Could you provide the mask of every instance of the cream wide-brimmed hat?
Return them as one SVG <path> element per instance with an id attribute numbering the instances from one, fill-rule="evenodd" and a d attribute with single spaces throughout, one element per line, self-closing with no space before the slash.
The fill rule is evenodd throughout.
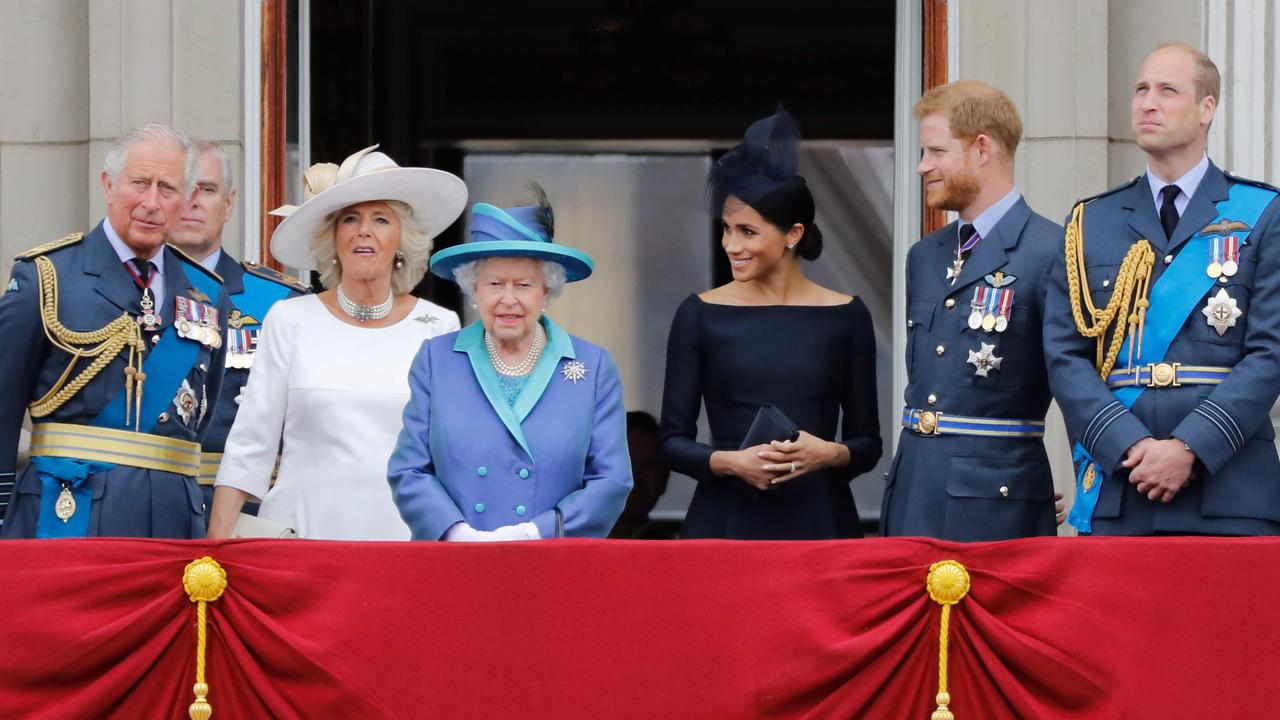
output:
<path id="1" fill-rule="evenodd" d="M 468 194 L 465 183 L 452 173 L 430 168 L 401 167 L 373 145 L 350 156 L 339 166 L 329 162 L 312 165 L 304 174 L 304 203 L 299 206 L 286 205 L 269 212 L 285 218 L 272 235 L 270 249 L 273 256 L 286 265 L 305 270 L 318 270 L 310 245 L 312 237 L 322 229 L 329 214 L 358 203 L 374 201 L 400 201 L 411 207 L 418 222 L 425 227 L 429 238 L 433 238 L 453 224 L 466 207 Z"/>

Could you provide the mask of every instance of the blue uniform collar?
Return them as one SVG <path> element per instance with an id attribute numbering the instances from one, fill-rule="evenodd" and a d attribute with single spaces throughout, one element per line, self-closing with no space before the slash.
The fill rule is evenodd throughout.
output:
<path id="1" fill-rule="evenodd" d="M 1016 186 L 1008 193 L 974 219 L 972 223 L 979 235 L 984 239 L 990 236 L 996 225 L 1022 197 Z M 965 224 L 962 219 L 957 225 L 957 237 L 960 228 Z"/>

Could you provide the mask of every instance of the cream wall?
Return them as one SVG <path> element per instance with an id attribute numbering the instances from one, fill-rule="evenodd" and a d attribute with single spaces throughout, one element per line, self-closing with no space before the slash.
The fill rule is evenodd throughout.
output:
<path id="1" fill-rule="evenodd" d="M 242 4 L 239 0 L 0 0 L 0 265 L 7 276 L 9 261 L 20 251 L 71 232 L 88 230 L 106 211 L 99 177 L 103 159 L 112 141 L 133 124 L 148 121 L 169 122 L 197 137 L 219 140 L 227 148 L 238 180 L 243 177 Z M 239 211 L 224 231 L 224 242 L 234 254 L 242 252 Z"/>

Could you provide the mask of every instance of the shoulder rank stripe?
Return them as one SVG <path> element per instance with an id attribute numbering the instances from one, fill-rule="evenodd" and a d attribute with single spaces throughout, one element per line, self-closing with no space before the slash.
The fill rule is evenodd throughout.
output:
<path id="1" fill-rule="evenodd" d="M 1082 204 L 1086 204 L 1092 201 L 1115 193 L 1133 186 L 1138 180 L 1142 178 L 1142 175 L 1136 175 L 1131 180 L 1114 187 L 1113 187 L 1091 196 L 1080 199 L 1073 203 L 1072 207 Z"/>
<path id="2" fill-rule="evenodd" d="M 24 260 L 30 260 L 40 256 L 62 248 L 77 244 L 82 240 L 84 233 L 72 233 L 61 238 L 50 242 L 39 245 L 17 255 L 15 259 Z"/>
<path id="3" fill-rule="evenodd" d="M 241 263 L 245 271 L 255 276 L 286 286 L 299 293 L 306 293 L 310 291 L 310 287 L 297 279 L 283 274 L 273 269 L 252 261 L 245 261 Z"/>
<path id="4" fill-rule="evenodd" d="M 1230 181 L 1240 183 L 1251 185 L 1280 194 L 1280 189 L 1263 181 L 1240 177 L 1229 172 L 1224 172 L 1224 174 Z"/>

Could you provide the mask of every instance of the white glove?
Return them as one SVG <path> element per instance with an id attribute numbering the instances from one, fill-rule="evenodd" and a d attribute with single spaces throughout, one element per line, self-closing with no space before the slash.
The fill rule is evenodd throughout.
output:
<path id="1" fill-rule="evenodd" d="M 447 529 L 442 539 L 448 542 L 479 542 L 494 541 L 498 540 L 492 532 L 476 530 L 466 522 L 457 522 Z"/>
<path id="2" fill-rule="evenodd" d="M 490 533 L 493 540 L 508 541 L 514 541 L 537 540 L 542 538 L 535 524 L 531 522 L 526 522 L 518 524 L 504 526 L 496 529 Z"/>

